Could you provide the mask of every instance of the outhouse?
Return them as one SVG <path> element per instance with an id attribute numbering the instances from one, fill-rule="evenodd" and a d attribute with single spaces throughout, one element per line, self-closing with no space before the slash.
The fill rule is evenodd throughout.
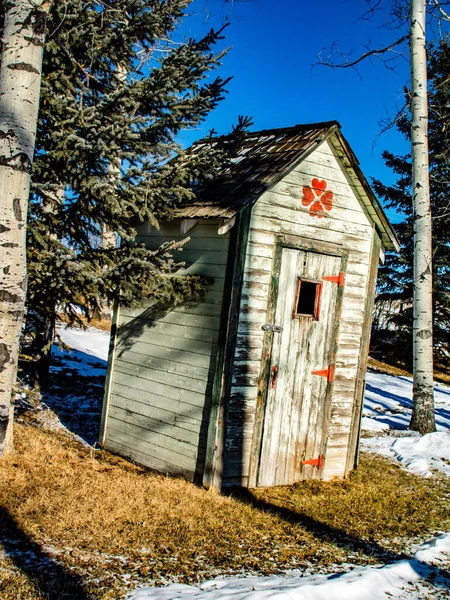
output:
<path id="1" fill-rule="evenodd" d="M 153 249 L 168 241 L 189 238 L 180 255 L 186 266 L 182 272 L 209 278 L 208 290 L 202 301 L 177 307 L 148 305 L 134 310 L 117 307 L 112 334 L 100 440 L 103 447 L 164 473 L 179 474 L 217 489 L 227 486 L 262 487 L 289 484 L 300 480 L 345 477 L 356 464 L 372 312 L 378 265 L 386 249 L 398 250 L 397 238 L 336 121 L 247 133 L 239 157 L 189 204 L 178 208 L 175 218 L 156 229 L 141 225 L 137 239 Z"/>

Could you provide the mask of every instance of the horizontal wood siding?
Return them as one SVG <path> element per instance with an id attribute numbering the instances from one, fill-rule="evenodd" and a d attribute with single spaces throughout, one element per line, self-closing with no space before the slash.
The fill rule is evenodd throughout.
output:
<path id="1" fill-rule="evenodd" d="M 276 239 L 281 235 L 295 236 L 299 240 L 327 242 L 348 253 L 348 259 L 340 323 L 337 338 L 336 370 L 331 402 L 326 459 L 323 475 L 325 479 L 345 475 L 348 443 L 354 410 L 354 401 L 363 326 L 366 316 L 364 311 L 372 241 L 374 233 L 372 222 L 355 186 L 347 174 L 335 151 L 328 142 L 324 142 L 312 154 L 259 199 L 254 207 L 251 220 L 238 332 L 236 354 L 227 422 L 224 474 L 224 485 L 247 485 L 248 480 L 254 419 L 261 365 L 263 338 L 262 325 L 266 324 L 266 311 Z M 333 192 L 333 207 L 321 218 L 309 215 L 309 208 L 302 205 L 303 187 L 310 186 L 313 178 L 327 181 L 327 188 Z"/>
<path id="2" fill-rule="evenodd" d="M 229 234 L 218 236 L 218 222 L 200 222 L 185 235 L 181 235 L 179 223 L 167 224 L 160 229 L 147 231 L 145 225 L 139 228 L 137 241 L 145 243 L 148 248 L 155 249 L 167 241 L 190 238 L 181 251 L 176 253 L 176 259 L 186 264 L 179 272 L 214 278 L 203 301 L 158 311 L 150 303 L 138 309 L 121 308 L 117 327 L 115 360 L 111 378 L 107 421 L 105 432 L 105 447 L 158 470 L 175 474 L 182 474 L 190 479 L 201 475 L 203 469 L 208 421 L 216 354 L 229 242 Z"/>

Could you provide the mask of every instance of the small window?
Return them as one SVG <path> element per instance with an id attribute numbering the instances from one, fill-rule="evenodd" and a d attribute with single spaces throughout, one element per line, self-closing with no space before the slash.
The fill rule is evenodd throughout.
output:
<path id="1" fill-rule="evenodd" d="M 294 317 L 310 317 L 317 321 L 319 319 L 320 307 L 320 302 L 322 283 L 298 278 L 298 283 Z"/>

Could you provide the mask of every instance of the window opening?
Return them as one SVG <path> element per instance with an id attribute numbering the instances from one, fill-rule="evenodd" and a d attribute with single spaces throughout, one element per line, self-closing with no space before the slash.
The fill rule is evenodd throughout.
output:
<path id="1" fill-rule="evenodd" d="M 319 318 L 320 308 L 320 301 L 322 284 L 319 282 L 298 278 L 297 296 L 295 306 L 296 307 L 294 317 L 312 317 L 316 322 Z"/>

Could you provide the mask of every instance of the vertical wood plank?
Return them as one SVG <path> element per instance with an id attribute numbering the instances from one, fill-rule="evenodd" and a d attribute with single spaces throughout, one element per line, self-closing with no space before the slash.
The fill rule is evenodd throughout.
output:
<path id="1" fill-rule="evenodd" d="M 291 339 L 291 325 L 293 306 L 293 297 L 289 292 L 296 277 L 297 263 L 297 250 L 283 249 L 279 285 L 279 293 L 275 317 L 275 324 L 282 327 L 281 333 L 274 333 L 272 352 L 271 368 L 277 367 L 277 377 L 275 386 L 273 390 L 269 380 L 268 394 L 264 424 L 263 442 L 258 480 L 258 485 L 275 485 L 277 480 L 277 472 L 280 466 L 284 464 L 284 459 L 288 450 L 282 442 L 286 442 L 283 432 L 284 416 L 288 403 L 280 401 L 278 390 L 284 390 L 289 387 L 292 376 L 290 369 L 289 355 Z"/>
<path id="2" fill-rule="evenodd" d="M 250 488 L 256 487 L 260 458 L 263 431 L 266 402 L 267 397 L 270 368 L 273 337 L 273 332 L 265 331 L 263 340 L 261 364 L 255 411 L 255 416 L 250 454 L 249 475 L 249 479 L 248 484 Z M 266 323 L 273 323 L 275 319 L 275 313 L 278 294 L 282 252 L 282 244 L 276 243 L 275 247 L 271 277 L 271 284 L 268 299 L 266 319 Z"/>
<path id="3" fill-rule="evenodd" d="M 283 247 L 282 252 L 278 294 L 275 313 L 275 323 L 283 327 L 282 333 L 274 334 L 268 378 L 273 367 L 278 367 L 278 375 L 275 387 L 267 386 L 267 398 L 265 407 L 257 486 L 264 486 L 288 484 L 303 478 L 313 478 L 321 475 L 321 470 L 311 466 L 302 467 L 301 461 L 316 458 L 324 447 L 326 440 L 326 429 L 323 425 L 327 412 L 327 403 L 329 388 L 326 379 L 312 374 L 313 370 L 327 369 L 335 350 L 335 312 L 338 286 L 335 282 L 322 281 L 324 276 L 337 275 L 341 266 L 341 257 Z M 295 317 L 295 303 L 298 277 L 322 283 L 321 313 L 318 321 L 308 317 Z"/>
<path id="4" fill-rule="evenodd" d="M 108 359 L 108 363 L 105 381 L 104 390 L 99 436 L 99 444 L 102 448 L 105 442 L 110 402 L 112 379 L 116 355 L 117 337 L 117 325 L 119 318 L 119 312 L 120 308 L 118 302 L 114 303 L 109 344 Z"/>
<path id="5" fill-rule="evenodd" d="M 223 303 L 215 373 L 213 387 L 211 408 L 209 421 L 203 482 L 203 486 L 220 491 L 222 486 L 224 443 L 224 439 L 226 428 L 226 403 L 230 393 L 234 356 L 239 320 L 239 310 L 250 220 L 251 207 L 240 213 L 237 223 L 232 232 L 225 284 L 225 295 Z"/>
<path id="6" fill-rule="evenodd" d="M 339 380 L 340 373 L 336 366 L 338 349 L 338 337 L 341 324 L 343 304 L 345 289 L 345 282 L 343 287 L 337 287 L 337 291 L 335 309 L 335 316 L 329 351 L 328 363 L 335 365 L 334 378 Z M 324 410 L 323 410 L 322 433 L 322 443 L 320 448 L 318 448 L 318 455 L 323 454 L 326 458 L 327 452 L 332 403 L 335 395 L 335 381 L 328 383 L 327 387 Z M 340 258 L 340 271 L 346 274 L 348 266 L 348 257 L 345 255 Z M 326 467 L 326 463 L 320 474 L 320 478 L 324 478 Z"/>
<path id="7" fill-rule="evenodd" d="M 347 454 L 346 469 L 345 474 L 358 466 L 358 454 L 363 400 L 365 388 L 365 381 L 370 341 L 371 329 L 376 288 L 379 261 L 381 245 L 381 241 L 374 227 L 369 275 L 366 292 L 364 319 L 359 356 L 359 361 L 353 412 Z"/>

